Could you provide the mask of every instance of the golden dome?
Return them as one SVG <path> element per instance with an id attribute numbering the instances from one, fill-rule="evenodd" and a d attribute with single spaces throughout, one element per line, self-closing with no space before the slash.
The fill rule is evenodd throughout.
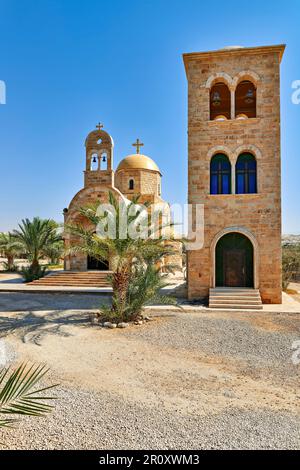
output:
<path id="1" fill-rule="evenodd" d="M 133 155 L 129 155 L 122 160 L 119 164 L 116 171 L 123 170 L 132 170 L 134 169 L 149 170 L 161 173 L 158 167 L 154 161 L 149 157 L 145 155 L 141 154 L 131 154 Z"/>

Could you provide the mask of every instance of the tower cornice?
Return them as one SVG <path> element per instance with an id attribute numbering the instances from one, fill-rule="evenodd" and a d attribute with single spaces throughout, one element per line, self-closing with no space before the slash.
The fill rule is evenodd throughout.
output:
<path id="1" fill-rule="evenodd" d="M 284 44 L 277 45 L 266 46 L 250 47 L 238 47 L 226 48 L 217 50 L 201 52 L 183 53 L 183 59 L 185 67 L 186 73 L 190 62 L 203 59 L 208 59 L 212 57 L 216 58 L 217 57 L 233 56 L 243 55 L 241 56 L 250 55 L 254 55 L 269 54 L 273 52 L 279 54 L 279 59 L 281 63 L 282 58 L 286 45 Z"/>

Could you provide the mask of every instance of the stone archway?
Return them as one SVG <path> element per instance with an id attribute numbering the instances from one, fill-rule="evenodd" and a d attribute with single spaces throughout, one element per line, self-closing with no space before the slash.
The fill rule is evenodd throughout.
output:
<path id="1" fill-rule="evenodd" d="M 92 257 L 93 256 L 88 256 L 87 259 L 87 270 L 92 271 L 108 271 L 109 269 L 109 262 L 107 261 L 101 261 L 96 258 Z"/>
<path id="2" fill-rule="evenodd" d="M 250 287 L 259 288 L 259 268 L 258 270 L 259 258 L 258 245 L 254 236 L 246 229 L 239 227 L 230 227 L 219 232 L 215 237 L 211 246 L 211 286 L 214 288 L 218 286 L 239 287 Z"/>

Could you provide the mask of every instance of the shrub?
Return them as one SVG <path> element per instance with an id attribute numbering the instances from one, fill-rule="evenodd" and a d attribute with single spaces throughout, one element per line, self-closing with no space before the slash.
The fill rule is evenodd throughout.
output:
<path id="1" fill-rule="evenodd" d="M 44 277 L 47 271 L 47 267 L 45 266 L 40 266 L 39 264 L 38 268 L 34 267 L 33 269 L 32 265 L 28 267 L 22 267 L 21 272 L 22 275 L 25 281 L 26 282 L 30 282 L 41 278 Z"/>
<path id="2" fill-rule="evenodd" d="M 115 323 L 133 321 L 142 317 L 143 310 L 145 306 L 153 303 L 162 304 L 170 304 L 177 305 L 177 300 L 173 297 L 160 294 L 160 289 L 168 285 L 166 278 L 167 274 L 161 274 L 157 268 L 152 265 L 145 265 L 141 266 L 137 265 L 134 269 L 127 289 L 125 305 L 123 304 L 119 306 L 118 296 L 113 293 L 113 299 L 114 309 L 106 305 L 100 305 L 100 312 L 99 316 L 102 321 L 109 321 Z"/>
<path id="3" fill-rule="evenodd" d="M 282 255 L 282 286 L 285 291 L 290 283 L 296 277 L 299 272 L 300 266 L 300 249 L 299 245 L 290 246 L 292 245 L 283 246 Z"/>
<path id="4" fill-rule="evenodd" d="M 3 262 L 3 265 L 4 271 L 11 272 L 18 272 L 19 270 L 19 269 L 18 265 L 14 263 L 12 264 L 11 264 L 8 262 Z"/>

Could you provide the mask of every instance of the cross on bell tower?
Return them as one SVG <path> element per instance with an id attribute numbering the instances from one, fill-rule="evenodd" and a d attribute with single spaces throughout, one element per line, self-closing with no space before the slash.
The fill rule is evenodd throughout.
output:
<path id="1" fill-rule="evenodd" d="M 98 130 L 101 130 L 104 126 L 99 122 L 96 126 L 97 131 Z"/>
<path id="2" fill-rule="evenodd" d="M 137 138 L 136 142 L 131 145 L 137 148 L 136 149 L 137 154 L 140 154 L 140 147 L 144 146 L 144 144 Z"/>

